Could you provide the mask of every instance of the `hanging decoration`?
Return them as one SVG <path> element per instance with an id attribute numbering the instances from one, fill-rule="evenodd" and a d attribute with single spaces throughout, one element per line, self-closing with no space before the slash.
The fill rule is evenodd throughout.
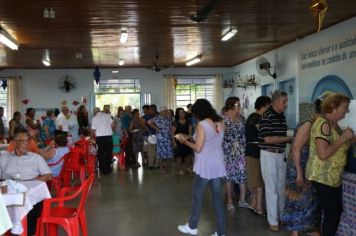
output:
<path id="1" fill-rule="evenodd" d="M 100 67 L 96 66 L 93 74 L 94 76 L 95 81 L 97 85 L 99 84 L 100 80 L 101 72 L 100 74 L 99 68 Z"/>
<path id="2" fill-rule="evenodd" d="M 80 103 L 78 101 L 74 100 L 72 103 L 72 105 L 76 106 L 75 107 Z"/>
<path id="3" fill-rule="evenodd" d="M 28 105 L 30 101 L 30 99 L 25 99 L 23 100 L 22 101 L 22 102 L 24 105 Z"/>
<path id="4" fill-rule="evenodd" d="M 4 90 L 5 91 L 8 85 L 7 84 L 7 79 L 2 79 L 2 85 L 1 86 Z"/>
<path id="5" fill-rule="evenodd" d="M 315 24 L 318 32 L 320 31 L 326 14 L 328 8 L 326 0 L 312 0 L 312 4 L 310 6 L 310 10 L 312 15 L 314 19 Z"/>

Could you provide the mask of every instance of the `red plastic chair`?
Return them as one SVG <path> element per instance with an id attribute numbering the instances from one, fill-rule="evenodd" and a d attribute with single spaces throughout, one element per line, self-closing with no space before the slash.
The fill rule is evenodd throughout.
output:
<path id="1" fill-rule="evenodd" d="M 126 155 L 126 148 L 128 144 L 129 139 L 127 138 L 129 137 L 125 137 L 122 139 L 121 146 L 121 150 L 119 154 L 118 155 L 118 165 L 120 169 L 125 169 L 126 161 L 125 163 Z"/>
<path id="2" fill-rule="evenodd" d="M 65 176 L 67 167 L 71 157 L 71 153 L 70 152 L 66 154 L 63 157 L 55 163 L 52 163 L 48 164 L 49 167 L 57 165 L 63 161 L 63 164 L 60 173 L 57 177 L 53 177 L 51 181 L 50 182 L 46 182 L 50 190 L 53 185 L 55 192 L 56 196 L 59 196 L 60 190 L 63 186 L 67 186 L 65 184 Z"/>
<path id="3" fill-rule="evenodd" d="M 87 198 L 89 192 L 94 179 L 94 175 L 92 175 L 79 187 L 66 187 L 61 190 L 61 196 L 56 198 L 51 199 L 47 199 L 43 201 L 43 208 L 41 217 L 37 221 L 37 225 L 36 236 L 45 236 L 45 231 L 51 236 L 58 236 L 58 226 L 61 226 L 66 232 L 68 236 L 79 236 L 81 231 L 83 236 L 87 236 L 88 235 L 86 219 L 85 212 L 85 205 Z M 78 197 L 80 194 L 80 199 L 78 207 L 66 207 L 65 204 Z M 72 195 L 66 196 L 68 192 L 75 192 Z M 52 207 L 52 204 L 56 204 L 57 205 Z"/>
<path id="4" fill-rule="evenodd" d="M 90 141 L 83 138 L 83 139 L 78 140 L 74 145 L 75 147 L 79 147 L 83 151 L 85 160 L 86 172 L 90 175 L 94 173 L 95 173 L 96 164 L 97 158 L 96 160 L 96 155 L 94 155 L 91 153 L 90 152 Z"/>
<path id="5" fill-rule="evenodd" d="M 66 167 L 65 172 L 65 186 L 70 186 L 71 178 L 72 177 L 80 176 L 79 177 L 82 184 L 85 180 L 86 175 L 85 170 L 84 152 L 79 148 L 77 147 L 72 147 L 74 148 L 70 148 L 70 154 L 71 156 Z"/>

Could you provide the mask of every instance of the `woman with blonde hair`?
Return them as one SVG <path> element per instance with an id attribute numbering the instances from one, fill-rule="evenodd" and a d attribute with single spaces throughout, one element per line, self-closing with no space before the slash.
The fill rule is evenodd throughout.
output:
<path id="1" fill-rule="evenodd" d="M 341 129 L 337 123 L 344 118 L 349 111 L 349 107 L 350 99 L 346 96 L 342 94 L 333 94 L 328 96 L 322 104 L 321 109 L 322 114 L 314 123 L 311 130 L 310 141 L 309 157 L 306 168 L 306 178 L 314 183 L 317 193 L 318 199 L 320 203 L 323 214 L 323 218 L 321 230 L 323 236 L 334 236 L 338 226 L 342 209 L 342 204 L 341 179 L 344 168 L 346 164 L 347 152 L 350 145 L 350 140 L 354 138 L 353 131 L 349 128 Z"/>

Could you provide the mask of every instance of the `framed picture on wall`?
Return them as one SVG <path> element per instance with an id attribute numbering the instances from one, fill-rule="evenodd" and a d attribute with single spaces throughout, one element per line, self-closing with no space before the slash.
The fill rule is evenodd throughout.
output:
<path id="1" fill-rule="evenodd" d="M 81 101 L 82 104 L 84 105 L 88 105 L 88 97 L 86 96 L 82 96 Z"/>

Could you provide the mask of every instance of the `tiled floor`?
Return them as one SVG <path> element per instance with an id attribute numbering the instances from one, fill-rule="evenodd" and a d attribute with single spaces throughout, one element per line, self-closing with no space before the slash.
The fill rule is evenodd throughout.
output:
<path id="1" fill-rule="evenodd" d="M 173 236 L 183 235 L 177 231 L 177 225 L 188 221 L 191 199 L 191 195 L 192 175 L 177 176 L 176 172 L 169 173 L 160 173 L 159 170 L 149 170 L 142 168 L 138 169 L 130 169 L 126 171 L 114 171 L 110 176 L 103 176 L 100 182 L 96 180 L 89 196 L 86 208 L 89 232 L 90 236 L 139 236 L 143 235 L 152 236 L 158 235 Z M 227 235 L 232 236 L 275 236 L 290 235 L 285 230 L 278 233 L 271 232 L 268 228 L 267 222 L 265 218 L 255 215 L 247 209 L 238 209 L 234 212 L 227 212 Z M 204 203 L 199 226 L 199 235 L 206 236 L 211 235 L 215 230 L 215 220 L 212 205 L 210 199 L 210 192 L 206 190 Z"/>

